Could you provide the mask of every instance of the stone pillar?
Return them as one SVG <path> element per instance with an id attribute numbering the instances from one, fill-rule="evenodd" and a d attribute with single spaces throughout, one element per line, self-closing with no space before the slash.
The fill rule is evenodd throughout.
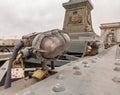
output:
<path id="1" fill-rule="evenodd" d="M 90 0 L 69 0 L 69 2 L 65 3 L 63 3 L 63 6 L 66 10 L 65 16 L 63 29 L 68 32 L 70 33 L 74 33 L 87 32 L 93 32 L 92 24 L 91 15 L 91 11 L 93 8 L 92 4 L 91 4 Z"/>
<path id="2" fill-rule="evenodd" d="M 111 23 L 105 23 L 101 24 L 100 28 L 101 30 L 101 35 L 102 33 L 101 38 L 104 43 L 107 49 L 107 46 L 111 46 L 116 44 L 119 43 L 120 43 L 120 22 L 115 22 Z"/>

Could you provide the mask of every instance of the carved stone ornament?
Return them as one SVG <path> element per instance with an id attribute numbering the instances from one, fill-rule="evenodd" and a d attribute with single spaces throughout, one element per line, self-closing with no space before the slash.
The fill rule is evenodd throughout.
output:
<path id="1" fill-rule="evenodd" d="M 69 23 L 73 24 L 82 23 L 82 16 L 78 15 L 77 11 L 74 11 L 72 16 L 70 17 L 69 22 Z"/>
<path id="2" fill-rule="evenodd" d="M 88 24 L 90 25 L 91 23 L 91 19 L 90 12 L 88 12 L 87 19 Z"/>

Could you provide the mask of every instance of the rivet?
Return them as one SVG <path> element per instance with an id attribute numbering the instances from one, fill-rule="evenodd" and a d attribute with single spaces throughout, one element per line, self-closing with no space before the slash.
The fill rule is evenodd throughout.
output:
<path id="1" fill-rule="evenodd" d="M 115 62 L 115 65 L 120 65 L 120 62 Z"/>
<path id="2" fill-rule="evenodd" d="M 56 79 L 60 79 L 60 80 L 64 79 L 64 75 L 62 74 L 61 74 L 57 76 Z"/>
<path id="3" fill-rule="evenodd" d="M 83 61 L 82 64 L 88 64 L 88 62 L 87 61 Z"/>
<path id="4" fill-rule="evenodd" d="M 52 91 L 56 92 L 60 92 L 65 91 L 65 87 L 62 85 L 58 83 L 52 88 Z"/>
<path id="5" fill-rule="evenodd" d="M 81 71 L 76 70 L 74 73 L 74 75 L 82 75 Z"/>
<path id="6" fill-rule="evenodd" d="M 116 71 L 120 71 L 120 67 L 115 67 L 114 70 Z"/>
<path id="7" fill-rule="evenodd" d="M 75 70 L 79 70 L 80 69 L 79 66 L 74 66 L 73 69 Z"/>
<path id="8" fill-rule="evenodd" d="M 112 80 L 115 82 L 120 82 L 120 77 L 114 77 Z"/>

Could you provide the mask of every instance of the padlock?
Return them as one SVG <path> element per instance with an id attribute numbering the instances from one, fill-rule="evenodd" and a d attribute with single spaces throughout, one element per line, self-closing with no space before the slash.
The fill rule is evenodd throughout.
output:
<path id="1" fill-rule="evenodd" d="M 48 73 L 48 68 L 44 70 L 40 70 L 40 69 L 35 71 L 32 76 L 34 78 L 39 80 L 45 77 Z"/>
<path id="2" fill-rule="evenodd" d="M 12 65 L 11 74 L 11 79 L 17 79 L 24 78 L 24 67 L 22 57 L 21 59 L 20 57 L 19 62 L 15 60 Z"/>

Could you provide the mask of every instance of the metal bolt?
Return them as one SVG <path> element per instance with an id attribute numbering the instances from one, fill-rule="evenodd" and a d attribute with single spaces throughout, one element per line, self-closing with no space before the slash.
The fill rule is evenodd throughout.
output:
<path id="1" fill-rule="evenodd" d="M 115 67 L 114 70 L 116 71 L 120 71 L 120 67 Z"/>
<path id="2" fill-rule="evenodd" d="M 74 66 L 73 69 L 75 70 L 79 70 L 80 69 L 79 66 Z"/>
<path id="3" fill-rule="evenodd" d="M 60 92 L 65 91 L 65 87 L 62 85 L 58 83 L 52 88 L 52 91 L 56 92 Z"/>
<path id="4" fill-rule="evenodd" d="M 88 62 L 87 61 L 83 61 L 82 64 L 88 64 Z"/>
<path id="5" fill-rule="evenodd" d="M 116 62 L 115 65 L 120 65 L 120 62 Z"/>
<path id="6" fill-rule="evenodd" d="M 112 80 L 115 82 L 120 82 L 120 77 L 114 77 Z"/>

